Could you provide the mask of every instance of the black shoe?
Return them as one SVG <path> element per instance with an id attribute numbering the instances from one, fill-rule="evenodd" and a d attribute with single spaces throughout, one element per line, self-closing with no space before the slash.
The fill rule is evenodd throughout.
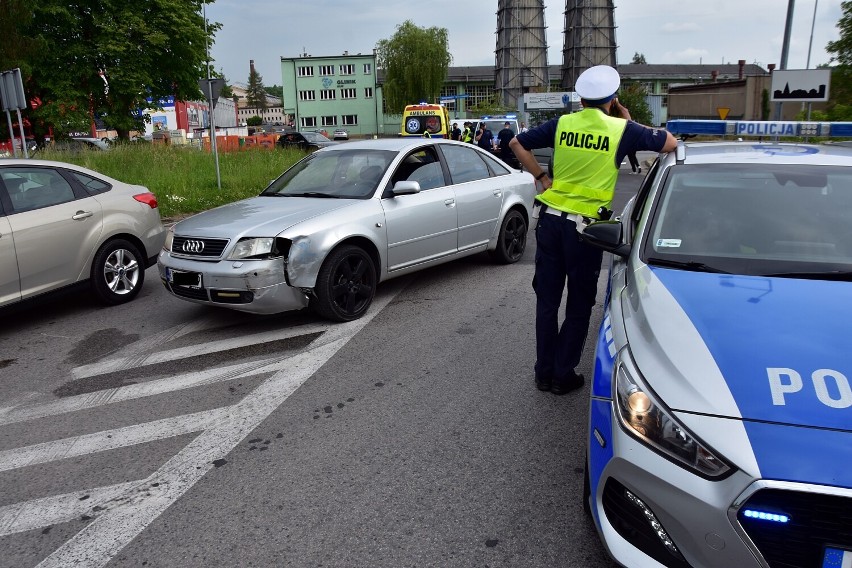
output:
<path id="1" fill-rule="evenodd" d="M 584 386 L 584 376 L 581 374 L 576 374 L 573 378 L 565 381 L 555 382 L 551 385 L 550 391 L 555 395 L 560 396 L 581 388 Z"/>
<path id="2" fill-rule="evenodd" d="M 541 380 L 538 378 L 536 378 L 535 381 L 536 388 L 541 391 L 550 391 L 553 383 L 549 380 Z"/>

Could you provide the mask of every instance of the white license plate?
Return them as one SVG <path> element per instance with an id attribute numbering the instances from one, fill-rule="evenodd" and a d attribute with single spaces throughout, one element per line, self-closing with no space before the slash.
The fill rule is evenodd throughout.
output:
<path id="1" fill-rule="evenodd" d="M 195 272 L 189 272 L 176 270 L 167 268 L 166 273 L 167 280 L 171 283 L 177 286 L 181 286 L 196 289 L 202 289 L 202 274 Z"/>

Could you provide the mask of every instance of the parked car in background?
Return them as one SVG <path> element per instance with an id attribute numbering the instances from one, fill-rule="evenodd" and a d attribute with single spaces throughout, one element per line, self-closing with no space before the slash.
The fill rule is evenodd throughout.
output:
<path id="1" fill-rule="evenodd" d="M 465 256 L 487 251 L 498 263 L 516 263 L 525 251 L 528 227 L 536 189 L 531 174 L 511 169 L 490 154 L 472 145 L 440 139 L 399 138 L 358 141 L 323 148 L 293 165 L 256 197 L 227 205 L 184 219 L 171 228 L 158 262 L 162 282 L 171 293 L 184 300 L 264 315 L 312 306 L 323 318 L 345 322 L 361 317 L 371 305 L 378 282 Z"/>
<path id="2" fill-rule="evenodd" d="M 0 307 L 73 285 L 87 283 L 97 298 L 105 304 L 120 304 L 131 300 L 139 293 L 144 281 L 144 270 L 155 262 L 166 236 L 155 195 L 142 186 L 130 185 L 87 169 L 66 163 L 40 160 L 4 159 L 0 164 Z"/>
<path id="3" fill-rule="evenodd" d="M 100 138 L 88 137 L 75 137 L 62 140 L 57 140 L 50 145 L 50 149 L 60 151 L 66 151 L 77 152 L 86 150 L 101 151 L 106 151 L 111 149 L 111 143 Z"/>
<path id="4" fill-rule="evenodd" d="M 618 219 L 590 224 L 580 238 L 613 253 L 602 325 L 597 338 L 588 430 L 585 499 L 607 551 L 626 567 L 780 567 L 817 568 L 846 565 L 852 561 L 852 355 L 849 349 L 849 323 L 852 318 L 852 149 L 838 146 L 737 142 L 681 145 L 655 162 L 638 192 Z"/>
<path id="5" fill-rule="evenodd" d="M 336 129 L 333 133 L 333 139 L 336 140 L 348 140 L 349 138 L 349 134 L 347 130 L 343 129 Z"/>
<path id="6" fill-rule="evenodd" d="M 276 143 L 279 148 L 297 148 L 306 151 L 312 152 L 325 147 L 334 145 L 339 143 L 329 139 L 321 133 L 315 132 L 286 132 L 279 137 Z"/>

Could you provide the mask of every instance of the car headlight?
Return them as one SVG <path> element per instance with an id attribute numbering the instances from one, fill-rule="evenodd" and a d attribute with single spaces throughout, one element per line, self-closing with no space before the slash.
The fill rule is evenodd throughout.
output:
<path id="1" fill-rule="evenodd" d="M 175 229 L 173 224 L 172 226 L 168 228 L 163 246 L 163 250 L 170 252 L 171 253 Z"/>
<path id="2" fill-rule="evenodd" d="M 727 464 L 712 450 L 697 439 L 694 435 L 675 419 L 672 413 L 659 402 L 653 392 L 642 380 L 637 370 L 625 360 L 630 356 L 624 349 L 619 355 L 614 376 L 617 412 L 622 427 L 629 433 L 655 450 L 676 463 L 704 477 L 711 478 L 719 478 L 727 475 L 734 470 Z"/>
<path id="3" fill-rule="evenodd" d="M 242 238 L 236 245 L 228 257 L 229 260 L 258 259 L 268 258 L 273 255 L 275 239 L 270 237 L 265 238 Z"/>

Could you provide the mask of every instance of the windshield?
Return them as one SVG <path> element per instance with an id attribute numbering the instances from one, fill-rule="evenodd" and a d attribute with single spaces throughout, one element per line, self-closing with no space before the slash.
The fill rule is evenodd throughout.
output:
<path id="1" fill-rule="evenodd" d="M 316 152 L 297 163 L 270 184 L 261 194 L 265 196 L 287 197 L 368 198 L 374 195 L 379 183 L 392 160 L 397 156 L 396 152 L 383 150 L 362 150 L 322 151 Z"/>
<path id="2" fill-rule="evenodd" d="M 331 141 L 328 138 L 317 132 L 302 132 L 302 134 L 308 142 L 327 142 Z"/>
<path id="3" fill-rule="evenodd" d="M 642 255 L 646 263 L 687 269 L 740 274 L 803 277 L 835 276 L 852 272 L 852 168 L 839 166 L 782 165 L 774 164 L 707 164 L 703 165 L 678 165 L 670 168 L 655 209 Z"/>

